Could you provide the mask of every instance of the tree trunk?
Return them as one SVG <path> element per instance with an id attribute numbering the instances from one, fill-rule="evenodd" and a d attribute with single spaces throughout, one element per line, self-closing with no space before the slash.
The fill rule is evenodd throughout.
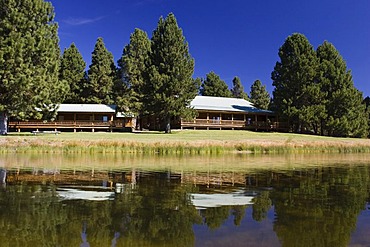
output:
<path id="1" fill-rule="evenodd" d="M 8 130 L 7 125 L 8 118 L 6 113 L 4 112 L 0 112 L 0 135 L 7 135 Z"/>
<path id="2" fill-rule="evenodd" d="M 314 131 L 314 134 L 317 135 L 318 135 L 318 126 L 315 122 L 314 124 L 313 122 L 312 127 Z"/>
<path id="3" fill-rule="evenodd" d="M 324 130 L 323 125 L 324 127 L 323 121 L 321 118 L 321 125 L 320 123 L 321 127 L 320 129 L 321 133 L 321 136 L 324 136 Z"/>
<path id="4" fill-rule="evenodd" d="M 171 118 L 170 117 L 166 117 L 166 122 L 165 133 L 171 133 L 171 129 L 170 122 Z"/>
<path id="5" fill-rule="evenodd" d="M 135 129 L 138 130 L 142 130 L 141 127 L 141 117 L 139 116 L 137 116 L 136 120 L 136 124 Z"/>

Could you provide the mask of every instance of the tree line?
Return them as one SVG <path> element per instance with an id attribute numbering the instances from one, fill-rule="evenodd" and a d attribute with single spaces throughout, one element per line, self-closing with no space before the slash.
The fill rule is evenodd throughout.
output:
<path id="1" fill-rule="evenodd" d="M 40 0 L 0 0 L 0 134 L 6 134 L 8 116 L 19 120 L 36 119 L 52 119 L 59 103 L 93 103 L 116 104 L 118 109 L 133 112 L 139 119 L 150 114 L 158 117 L 165 132 L 171 132 L 170 121 L 175 118 L 193 118 L 197 113 L 187 106 L 196 95 L 243 98 L 251 101 L 257 108 L 275 110 L 279 115 L 281 120 L 287 122 L 291 132 L 307 132 L 331 136 L 349 136 L 362 137 L 368 135 L 368 113 L 367 108 L 361 93 L 354 87 L 350 71 L 346 67 L 346 63 L 332 44 L 325 42 L 315 50 L 303 34 L 294 34 L 289 36 L 279 50 L 280 61 L 277 62 L 271 76 L 274 88 L 271 99 L 264 85 L 257 79 L 252 85 L 249 95 L 245 92 L 239 77 L 234 77 L 231 90 L 227 85 L 213 70 L 203 78 L 193 78 L 194 68 L 194 60 L 189 52 L 189 46 L 173 13 L 164 18 L 160 18 L 151 38 L 142 29 L 135 29 L 116 66 L 112 53 L 108 51 L 102 37 L 98 38 L 92 53 L 92 61 L 86 72 L 86 64 L 74 42 L 60 55 L 58 27 L 54 19 L 54 10 L 51 3 Z"/>
<path id="2" fill-rule="evenodd" d="M 250 96 L 245 92 L 239 77 L 233 78 L 233 86 L 230 90 L 227 84 L 217 74 L 212 71 L 203 79 L 199 78 L 193 79 L 194 59 L 190 56 L 187 44 L 178 26 L 174 15 L 170 14 L 166 19 L 160 18 L 157 29 L 153 32 L 153 36 L 150 40 L 146 32 L 138 28 L 131 34 L 129 44 L 125 46 L 121 57 L 117 63 L 119 67 L 115 68 L 113 56 L 106 48 L 102 38 L 98 38 L 92 53 L 92 62 L 87 72 L 85 72 L 86 64 L 76 46 L 73 42 L 70 47 L 65 50 L 61 58 L 60 80 L 64 80 L 68 85 L 70 90 L 66 95 L 64 103 L 90 103 L 117 104 L 121 110 L 129 110 L 139 117 L 147 115 L 155 115 L 161 117 L 166 124 L 166 131 L 170 131 L 169 125 L 172 117 L 194 117 L 194 111 L 188 108 L 189 103 L 196 95 L 241 98 L 252 101 L 257 108 L 268 109 L 270 102 L 270 95 L 260 80 L 256 80 L 251 87 Z"/>

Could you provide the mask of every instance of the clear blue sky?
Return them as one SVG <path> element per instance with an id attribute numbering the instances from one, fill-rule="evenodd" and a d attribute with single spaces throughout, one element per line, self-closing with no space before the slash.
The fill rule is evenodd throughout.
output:
<path id="1" fill-rule="evenodd" d="M 91 59 L 91 53 L 98 37 L 103 37 L 107 49 L 112 52 L 116 62 L 121 56 L 123 48 L 129 41 L 129 37 L 136 27 L 147 32 L 150 38 L 158 22 L 160 16 L 166 17 L 170 12 L 174 13 L 189 45 L 191 54 L 195 60 L 195 70 L 194 77 L 203 77 L 212 70 L 231 86 L 233 77 L 239 76 L 246 90 L 249 94 L 251 84 L 257 79 L 261 80 L 271 94 L 273 88 L 270 76 L 278 57 L 278 50 L 288 36 L 295 32 L 303 33 L 315 48 L 325 40 L 333 43 L 346 61 L 348 69 L 352 70 L 355 86 L 364 93 L 364 96 L 370 96 L 370 0 L 267 0 L 261 1 L 239 0 L 108 0 L 51 0 L 55 8 L 56 20 L 59 24 L 60 45 L 62 50 L 74 42 L 89 66 Z"/>

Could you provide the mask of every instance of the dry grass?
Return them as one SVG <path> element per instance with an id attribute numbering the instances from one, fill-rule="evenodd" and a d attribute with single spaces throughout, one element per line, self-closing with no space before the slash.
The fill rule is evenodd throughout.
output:
<path id="1" fill-rule="evenodd" d="M 0 152 L 42 152 L 65 153 L 158 153 L 162 154 L 181 153 L 200 154 L 205 153 L 210 154 L 214 153 L 237 152 L 264 153 L 285 153 L 350 152 L 354 153 L 363 152 L 370 153 L 370 139 L 338 138 L 324 137 L 309 135 L 303 135 L 283 133 L 267 133 L 244 131 L 177 131 L 170 134 L 165 134 L 158 132 L 126 133 L 107 133 L 103 132 L 89 133 L 63 133 L 59 135 L 39 135 L 35 136 L 27 134 L 17 134 L 13 133 L 5 137 L 0 137 Z"/>

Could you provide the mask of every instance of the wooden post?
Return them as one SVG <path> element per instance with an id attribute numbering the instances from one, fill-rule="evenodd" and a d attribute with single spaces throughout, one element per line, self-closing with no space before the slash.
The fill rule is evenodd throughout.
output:
<path id="1" fill-rule="evenodd" d="M 255 129 L 257 132 L 258 128 L 258 118 L 256 114 L 255 116 Z"/>

